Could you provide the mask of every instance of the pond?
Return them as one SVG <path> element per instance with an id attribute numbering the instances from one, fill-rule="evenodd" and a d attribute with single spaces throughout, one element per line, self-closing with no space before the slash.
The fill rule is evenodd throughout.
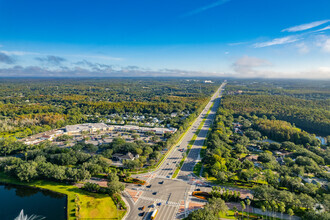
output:
<path id="1" fill-rule="evenodd" d="M 60 220 L 66 219 L 66 195 L 60 194 L 54 192 L 23 186 L 9 185 L 0 183 L 0 220 L 14 220 L 24 209 L 24 215 L 30 217 L 33 215 L 39 217 L 34 219 Z"/>

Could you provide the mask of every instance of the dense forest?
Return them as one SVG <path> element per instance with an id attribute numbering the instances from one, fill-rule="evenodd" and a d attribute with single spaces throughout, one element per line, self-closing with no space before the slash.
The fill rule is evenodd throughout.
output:
<path id="1" fill-rule="evenodd" d="M 197 108 L 205 103 L 211 94 L 220 83 L 206 84 L 201 80 L 168 79 L 166 78 L 158 80 L 145 78 L 125 79 L 28 79 L 3 79 L 0 83 L 0 137 L 14 136 L 16 138 L 21 138 L 44 131 L 65 126 L 69 124 L 74 124 L 86 122 L 93 122 L 90 116 L 106 116 L 114 113 L 119 114 L 131 113 L 155 115 L 168 115 L 173 112 L 180 112 L 185 111 L 191 113 L 197 110 Z M 179 128 L 183 121 L 178 121 L 174 119 L 166 122 L 173 126 Z"/>
<path id="2" fill-rule="evenodd" d="M 277 119 L 287 121 L 296 125 L 297 127 L 319 135 L 328 135 L 330 132 L 330 98 L 329 81 L 298 81 L 288 80 L 284 82 L 280 80 L 266 81 L 250 81 L 236 81 L 227 86 L 227 94 L 222 101 L 224 108 L 233 110 L 235 114 L 254 115 L 261 116 L 265 115 L 269 118 L 273 116 Z"/>
<path id="3" fill-rule="evenodd" d="M 206 149 L 202 151 L 203 176 L 208 179 L 220 185 L 248 188 L 252 190 L 254 198 L 251 202 L 252 206 L 271 211 L 276 210 L 290 214 L 295 214 L 306 219 L 328 219 L 330 206 L 329 182 L 330 178 L 328 168 L 330 164 L 330 133 L 329 88 L 322 88 L 323 82 L 319 84 L 305 82 L 290 82 L 263 80 L 240 81 L 236 80 L 228 83 L 212 129 L 208 136 Z M 220 198 L 226 201 L 237 201 L 237 195 L 233 192 L 226 192 L 229 190 L 215 188 L 211 193 L 211 198 Z M 314 134 L 323 135 L 328 143 L 322 145 L 320 141 Z M 316 204 L 326 211 L 316 212 Z"/>

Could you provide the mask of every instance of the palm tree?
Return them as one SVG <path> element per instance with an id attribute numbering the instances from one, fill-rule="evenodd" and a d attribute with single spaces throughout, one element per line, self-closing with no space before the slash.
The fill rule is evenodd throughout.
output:
<path id="1" fill-rule="evenodd" d="M 237 211 L 237 207 L 235 205 L 233 208 L 235 218 L 235 220 L 237 216 L 238 218 L 238 216 L 237 213 L 238 215 Z"/>
<path id="2" fill-rule="evenodd" d="M 280 202 L 279 205 L 279 210 L 281 213 L 281 219 L 283 219 L 283 214 L 285 211 L 285 203 L 284 202 Z"/>
<path id="3" fill-rule="evenodd" d="M 244 213 L 243 212 L 246 207 L 245 208 L 245 204 L 244 201 L 241 201 L 240 204 L 241 204 L 242 214 L 242 218 L 244 218 Z"/>
<path id="4" fill-rule="evenodd" d="M 294 214 L 293 210 L 291 208 L 287 210 L 288 215 L 289 213 L 290 219 L 291 220 L 291 216 L 295 215 Z"/>
<path id="5" fill-rule="evenodd" d="M 246 201 L 247 206 L 247 210 L 248 220 L 249 218 L 249 206 L 251 203 L 251 202 L 248 198 Z"/>
<path id="6" fill-rule="evenodd" d="M 279 207 L 278 206 L 276 203 L 273 208 L 274 210 L 274 216 L 276 216 L 276 212 L 277 212 Z"/>
<path id="7" fill-rule="evenodd" d="M 263 204 L 261 207 L 262 212 L 263 214 L 266 210 L 265 206 Z"/>
<path id="8" fill-rule="evenodd" d="M 272 213 L 271 210 L 272 212 L 272 208 L 270 204 L 270 203 L 268 203 L 267 208 L 267 209 L 268 210 L 270 217 Z"/>
<path id="9" fill-rule="evenodd" d="M 272 200 L 270 205 L 271 207 L 272 212 L 272 216 L 274 219 L 275 210 L 276 202 L 273 200 Z"/>
<path id="10" fill-rule="evenodd" d="M 266 214 L 267 218 L 266 216 L 267 220 L 269 216 L 269 205 L 268 201 L 264 201 L 265 211 L 266 209 Z"/>

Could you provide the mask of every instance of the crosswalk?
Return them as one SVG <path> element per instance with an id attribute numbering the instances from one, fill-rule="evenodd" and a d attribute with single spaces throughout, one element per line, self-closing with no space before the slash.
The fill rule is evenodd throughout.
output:
<path id="1" fill-rule="evenodd" d="M 144 200 L 151 201 L 152 201 L 157 203 L 162 202 L 160 203 L 172 206 L 179 206 L 179 203 L 170 201 L 168 201 L 160 199 L 155 199 L 147 197 L 140 196 L 142 197 L 139 198 Z"/>
<path id="2" fill-rule="evenodd" d="M 167 176 L 158 175 L 155 177 L 165 179 L 171 179 Z"/>

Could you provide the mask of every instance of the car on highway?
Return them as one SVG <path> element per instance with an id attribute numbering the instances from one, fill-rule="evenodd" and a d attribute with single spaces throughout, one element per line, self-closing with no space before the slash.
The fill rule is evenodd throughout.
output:
<path id="1" fill-rule="evenodd" d="M 152 204 L 147 207 L 149 208 L 154 208 L 154 204 Z"/>
<path id="2" fill-rule="evenodd" d="M 197 191 L 202 191 L 199 189 L 199 188 L 195 190 Z"/>
<path id="3" fill-rule="evenodd" d="M 161 202 L 160 202 L 156 205 L 161 206 Z"/>
<path id="4" fill-rule="evenodd" d="M 151 188 L 152 185 L 151 184 L 145 187 L 150 188 Z"/>
<path id="5" fill-rule="evenodd" d="M 155 195 L 158 193 L 156 192 L 151 193 L 154 195 Z"/>
<path id="6" fill-rule="evenodd" d="M 159 181 L 159 184 L 163 184 L 164 182 L 165 181 L 161 181 L 160 183 Z"/>
<path id="7" fill-rule="evenodd" d="M 144 208 L 145 210 L 145 206 L 144 206 L 140 208 L 143 212 Z"/>

